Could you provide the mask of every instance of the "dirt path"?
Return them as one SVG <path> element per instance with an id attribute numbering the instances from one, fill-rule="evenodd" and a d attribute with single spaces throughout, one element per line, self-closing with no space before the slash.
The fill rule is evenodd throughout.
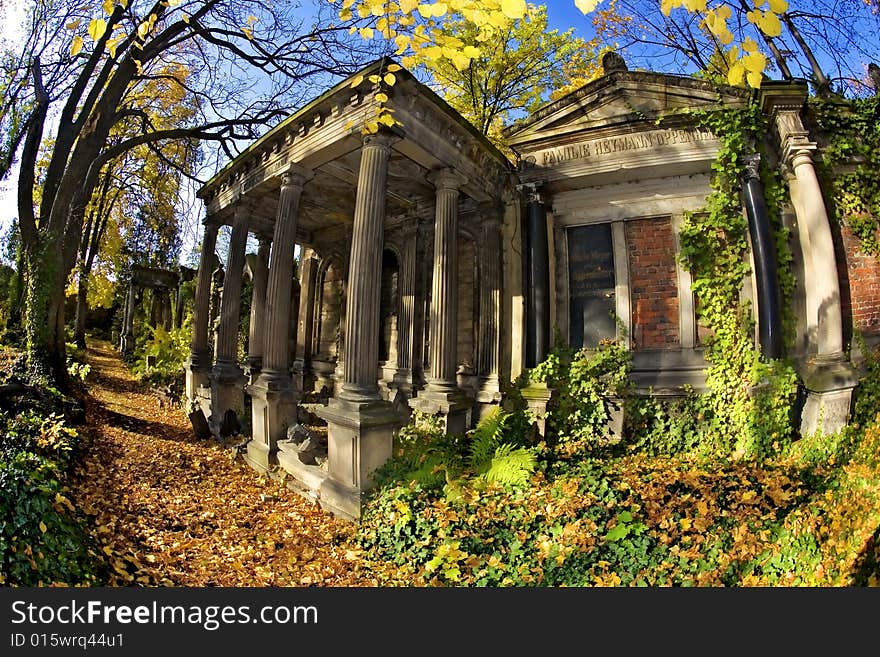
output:
<path id="1" fill-rule="evenodd" d="M 109 342 L 92 341 L 86 354 L 92 369 L 87 378 L 87 454 L 75 480 L 75 498 L 82 509 L 95 517 L 102 546 L 114 567 L 113 585 L 209 586 L 375 586 L 374 582 L 363 575 L 351 542 L 354 525 L 337 519 L 278 483 L 261 477 L 216 441 L 197 441 L 182 409 L 160 408 L 159 399 L 134 380 Z"/>

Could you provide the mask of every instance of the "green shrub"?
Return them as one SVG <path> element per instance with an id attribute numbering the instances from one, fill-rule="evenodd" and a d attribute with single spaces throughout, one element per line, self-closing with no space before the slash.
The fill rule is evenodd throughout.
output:
<path id="1" fill-rule="evenodd" d="M 178 329 L 166 330 L 163 326 L 149 327 L 150 332 L 149 338 L 142 344 L 137 344 L 134 356 L 133 372 L 138 379 L 155 384 L 168 384 L 180 379 L 186 359 L 190 353 L 191 327 L 188 320 Z M 148 366 L 148 358 L 153 360 L 152 364 Z"/>
<path id="2" fill-rule="evenodd" d="M 100 560 L 85 527 L 85 523 L 67 496 L 66 479 L 78 437 L 74 430 L 65 426 L 63 420 L 57 415 L 42 416 L 31 412 L 23 412 L 13 416 L 0 412 L 2 435 L 0 442 L 0 566 L 0 576 L 4 585 L 31 586 L 59 583 L 71 585 L 93 585 L 99 583 Z"/>
<path id="3" fill-rule="evenodd" d="M 614 340 L 605 340 L 595 349 L 574 350 L 558 341 L 544 361 L 530 371 L 530 381 L 544 383 L 554 391 L 548 407 L 547 425 L 548 443 L 552 446 L 566 445 L 566 450 L 589 452 L 608 445 L 607 425 L 611 416 L 609 398 L 626 398 L 630 390 L 631 354 L 621 342 Z"/>

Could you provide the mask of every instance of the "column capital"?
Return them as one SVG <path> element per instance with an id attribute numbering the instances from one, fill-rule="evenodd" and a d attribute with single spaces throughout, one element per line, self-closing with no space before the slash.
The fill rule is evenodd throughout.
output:
<path id="1" fill-rule="evenodd" d="M 452 167 L 432 170 L 428 173 L 427 178 L 435 187 L 437 191 L 446 190 L 458 191 L 463 185 L 467 183 L 467 178 L 459 173 Z"/>
<path id="2" fill-rule="evenodd" d="M 760 166 L 761 156 L 757 153 L 753 153 L 744 157 L 742 161 L 744 166 L 743 176 L 743 180 L 746 181 L 753 179 L 760 179 Z"/>
<path id="3" fill-rule="evenodd" d="M 362 142 L 364 147 L 368 147 L 379 148 L 388 151 L 394 143 L 401 140 L 402 136 L 390 130 L 382 129 L 375 133 L 369 133 L 363 136 Z"/>
<path id="4" fill-rule="evenodd" d="M 237 220 L 241 218 L 248 219 L 256 212 L 260 204 L 258 199 L 237 192 L 233 198 L 233 210 L 235 219 Z"/>
<path id="5" fill-rule="evenodd" d="M 202 224 L 204 232 L 213 231 L 215 234 L 219 229 L 221 223 L 216 215 L 212 214 L 207 214 L 202 220 Z"/>
<path id="6" fill-rule="evenodd" d="M 278 176 L 281 186 L 289 186 L 302 188 L 306 183 L 313 178 L 314 172 L 298 163 L 289 163 L 283 170 L 279 172 Z"/>
<path id="7" fill-rule="evenodd" d="M 531 183 L 525 183 L 517 185 L 516 189 L 521 195 L 523 199 L 526 203 L 545 203 L 546 201 L 544 196 L 541 192 L 542 184 L 541 182 L 533 182 Z"/>

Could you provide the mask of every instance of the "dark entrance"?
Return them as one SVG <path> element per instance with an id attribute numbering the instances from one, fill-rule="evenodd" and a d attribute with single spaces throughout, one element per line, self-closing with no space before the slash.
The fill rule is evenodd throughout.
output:
<path id="1" fill-rule="evenodd" d="M 602 339 L 614 339 L 617 331 L 615 317 L 615 283 L 612 235 L 610 223 L 568 229 L 569 290 L 570 298 L 570 346 L 577 348 L 595 348 Z"/>

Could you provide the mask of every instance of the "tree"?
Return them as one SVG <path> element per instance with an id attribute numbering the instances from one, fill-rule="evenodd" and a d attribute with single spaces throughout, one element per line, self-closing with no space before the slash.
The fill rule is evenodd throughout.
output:
<path id="1" fill-rule="evenodd" d="M 823 0 L 793 3 L 791 9 L 788 0 L 721 0 L 709 8 L 707 0 L 662 0 L 653 3 L 636 0 L 609 0 L 608 9 L 598 9 L 603 0 L 574 0 L 574 4 L 585 14 L 593 14 L 603 36 L 612 41 L 621 38 L 623 50 L 644 46 L 652 69 L 658 70 L 658 58 L 666 51 L 672 63 L 689 72 L 706 72 L 712 77 L 725 76 L 729 83 L 759 87 L 772 61 L 784 79 L 792 77 L 789 61 L 795 62 L 816 82 L 818 90 L 829 89 L 835 80 L 844 88 L 867 89 L 865 68 L 878 54 L 877 29 L 880 25 L 880 13 L 875 0 Z M 460 70 L 480 54 L 481 47 L 466 47 L 442 31 L 441 25 L 452 16 L 460 16 L 474 26 L 481 44 L 489 43 L 505 31 L 510 22 L 521 19 L 527 12 L 526 0 L 439 0 L 432 3 L 408 0 L 392 3 L 381 0 L 329 0 L 338 7 L 341 19 L 352 19 L 356 12 L 361 24 L 355 29 L 367 40 L 377 34 L 396 45 L 398 55 L 428 48 L 434 57 L 447 59 Z M 838 76 L 827 77 L 816 52 L 821 50 L 836 65 Z"/>
<path id="2" fill-rule="evenodd" d="M 70 282 L 76 289 L 76 309 L 74 325 L 74 343 L 85 347 L 85 319 L 89 305 L 105 305 L 112 300 L 113 281 L 124 278 L 130 263 L 125 253 L 137 254 L 137 260 L 143 264 L 171 267 L 180 253 L 178 211 L 182 177 L 193 173 L 197 158 L 198 142 L 179 139 L 158 150 L 149 143 L 135 147 L 104 167 L 87 211 L 78 259 Z M 154 126 L 167 129 L 190 122 L 198 110 L 197 102 L 181 86 L 169 84 L 166 79 L 158 78 L 148 82 L 132 101 Z M 112 130 L 109 142 L 114 144 L 138 134 L 139 125 L 121 123 Z M 188 70 L 171 71 L 183 81 L 189 77 Z M 100 272 L 93 272 L 97 262 Z"/>
<path id="3" fill-rule="evenodd" d="M 880 24 L 880 8 L 862 0 L 775 0 L 769 3 L 769 9 L 777 11 L 778 19 L 772 19 L 760 30 L 749 18 L 764 2 L 748 2 L 741 0 L 720 3 L 716 15 L 724 16 L 725 33 L 715 21 L 716 31 L 705 29 L 706 15 L 665 7 L 667 3 L 653 3 L 636 0 L 611 0 L 608 11 L 597 10 L 593 15 L 594 26 L 603 40 L 619 42 L 637 64 L 683 72 L 697 72 L 722 82 L 740 83 L 742 70 L 733 66 L 746 52 L 759 53 L 750 59 L 756 84 L 761 83 L 756 74 L 764 70 L 783 79 L 809 77 L 819 92 L 837 91 L 849 95 L 857 95 L 867 91 L 867 64 L 880 58 L 880 43 L 876 37 Z M 766 58 L 758 52 L 760 47 L 766 50 Z M 759 70 L 762 62 L 767 65 Z"/>
<path id="4" fill-rule="evenodd" d="M 136 147 L 148 144 L 160 151 L 175 140 L 211 140 L 220 144 L 227 158 L 233 156 L 236 140 L 251 140 L 313 92 L 313 83 L 326 80 L 327 75 L 349 75 L 374 54 L 369 44 L 348 43 L 348 25 L 328 20 L 319 6 L 311 20 L 295 15 L 298 5 L 268 0 L 112 0 L 94 1 L 35 0 L 28 10 L 28 30 L 17 52 L 4 58 L 4 103 L 0 120 L 4 148 L 19 158 L 18 204 L 24 268 L 26 349 L 30 373 L 34 379 L 65 382 L 64 295 L 67 278 L 79 254 L 86 210 L 105 166 Z M 155 79 L 184 90 L 199 101 L 199 115 L 183 124 L 159 126 L 138 105 L 138 91 Z M 41 143 L 50 131 L 53 138 L 45 175 L 38 181 L 34 174 Z M 121 124 L 137 127 L 117 142 L 110 138 Z M 182 67 L 193 72 L 188 78 L 176 72 Z M 12 158 L 0 158 L 0 165 Z"/>
<path id="5" fill-rule="evenodd" d="M 443 22 L 437 31 L 446 43 L 459 43 L 462 51 L 479 48 L 479 55 L 472 58 L 463 67 L 453 59 L 443 58 L 436 49 L 415 43 L 414 54 L 402 59 L 403 65 L 423 67 L 431 76 L 433 85 L 450 105 L 502 148 L 501 129 L 517 111 L 531 112 L 548 100 L 550 91 L 568 83 L 566 66 L 575 59 L 581 62 L 595 62 L 593 45 L 573 36 L 573 28 L 563 32 L 548 29 L 546 6 L 529 5 L 523 18 L 510 21 L 491 41 L 479 42 L 479 28 L 459 15 Z"/>

